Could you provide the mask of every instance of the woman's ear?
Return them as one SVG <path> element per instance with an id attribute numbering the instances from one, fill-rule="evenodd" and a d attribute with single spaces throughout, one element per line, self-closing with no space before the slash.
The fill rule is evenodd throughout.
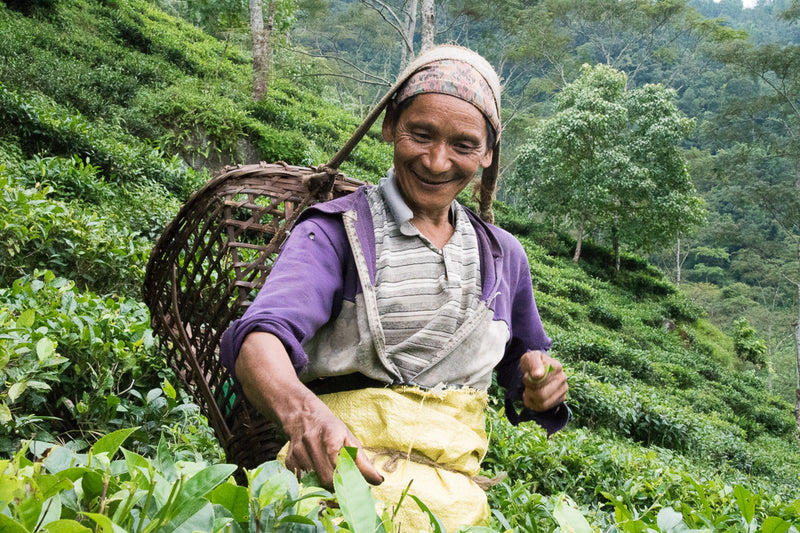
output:
<path id="1" fill-rule="evenodd" d="M 494 151 L 493 148 L 489 148 L 486 152 L 482 157 L 480 162 L 480 166 L 485 169 L 491 165 L 493 158 Z"/>
<path id="2" fill-rule="evenodd" d="M 394 101 L 390 100 L 386 107 L 386 109 L 382 125 L 382 136 L 385 142 L 394 142 L 394 131 L 396 119 L 396 105 Z"/>

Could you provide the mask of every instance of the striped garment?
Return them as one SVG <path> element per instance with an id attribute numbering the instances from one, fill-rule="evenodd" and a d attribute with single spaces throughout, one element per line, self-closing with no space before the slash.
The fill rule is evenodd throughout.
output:
<path id="1" fill-rule="evenodd" d="M 391 172 L 378 186 L 371 189 L 367 194 L 374 223 L 377 261 L 376 284 L 377 303 L 388 355 L 398 368 L 405 382 L 414 384 L 414 378 L 435 360 L 441 348 L 456 331 L 478 308 L 481 294 L 480 264 L 477 239 L 474 230 L 461 206 L 455 201 L 450 211 L 455 223 L 455 232 L 443 250 L 439 250 L 410 223 L 411 212 L 400 197 Z"/>

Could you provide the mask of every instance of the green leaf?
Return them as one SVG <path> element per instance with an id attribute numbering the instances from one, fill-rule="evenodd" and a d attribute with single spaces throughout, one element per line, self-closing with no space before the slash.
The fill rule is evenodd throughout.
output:
<path id="1" fill-rule="evenodd" d="M 5 402 L 0 402 L 0 424 L 9 424 L 13 419 L 11 412 Z"/>
<path id="2" fill-rule="evenodd" d="M 163 433 L 162 433 L 160 437 L 157 449 L 157 458 L 156 469 L 168 480 L 176 480 L 176 473 L 175 464 Z"/>
<path id="3" fill-rule="evenodd" d="M 177 395 L 176 391 L 172 385 L 165 378 L 162 387 L 165 394 L 170 398 L 174 400 L 175 400 Z"/>
<path id="4" fill-rule="evenodd" d="M 247 488 L 230 483 L 222 483 L 209 494 L 209 499 L 212 503 L 220 505 L 229 511 L 236 521 L 241 522 L 247 521 L 249 510 L 249 500 Z"/>
<path id="5" fill-rule="evenodd" d="M 125 440 L 134 432 L 139 428 L 125 428 L 113 432 L 100 438 L 91 448 L 91 453 L 93 454 L 108 453 L 109 459 L 114 455 Z"/>
<path id="6" fill-rule="evenodd" d="M 748 527 L 751 523 L 755 514 L 755 509 L 756 505 L 755 496 L 749 491 L 740 485 L 736 485 L 734 488 L 734 495 L 738 506 Z"/>
<path id="7" fill-rule="evenodd" d="M 97 513 L 81 513 L 85 516 L 93 520 L 97 524 L 98 528 L 97 533 L 128 533 L 123 529 L 114 523 L 107 516 Z"/>
<path id="8" fill-rule="evenodd" d="M 25 496 L 16 506 L 18 514 L 23 525 L 30 530 L 34 529 L 40 517 L 42 509 L 42 501 L 37 498 L 38 494 L 34 494 Z"/>
<path id="9" fill-rule="evenodd" d="M 176 504 L 186 499 L 187 500 L 205 496 L 216 487 L 228 479 L 235 471 L 237 466 L 229 464 L 216 464 L 208 467 L 199 472 L 187 480 L 176 500 Z"/>
<path id="10" fill-rule="evenodd" d="M 29 533 L 29 530 L 24 527 L 16 521 L 6 515 L 0 514 L 0 531 L 3 531 L 3 533 Z"/>
<path id="11" fill-rule="evenodd" d="M 27 386 L 26 382 L 15 382 L 8 390 L 8 398 L 11 403 L 15 402 L 18 397 L 25 391 Z"/>
<path id="12" fill-rule="evenodd" d="M 353 533 L 374 533 L 379 525 L 380 519 L 376 512 L 376 503 L 369 486 L 359 471 L 351 454 L 354 456 L 357 448 L 343 447 L 340 451 L 336 468 L 333 478 L 333 483 L 336 495 L 341 511 Z"/>
<path id="13" fill-rule="evenodd" d="M 157 529 L 158 533 L 187 533 L 212 531 L 214 526 L 214 515 L 212 503 L 202 498 L 196 498 L 185 502 L 178 509 L 179 512 L 166 524 Z"/>
<path id="14" fill-rule="evenodd" d="M 36 351 L 39 361 L 45 361 L 53 356 L 55 352 L 55 345 L 51 339 L 44 337 L 37 342 L 36 347 Z"/>
<path id="15" fill-rule="evenodd" d="M 47 524 L 43 529 L 44 532 L 51 533 L 91 533 L 92 530 L 73 520 L 61 519 Z"/>
<path id="16" fill-rule="evenodd" d="M 446 529 L 442 523 L 435 515 L 417 496 L 411 494 L 407 494 L 420 508 L 427 516 L 433 529 L 434 533 L 446 533 Z"/>
<path id="17" fill-rule="evenodd" d="M 579 510 L 571 506 L 564 496 L 562 497 L 556 505 L 553 512 L 554 517 L 563 531 L 569 531 L 575 533 L 593 533 L 591 527 L 585 518 Z"/>
<path id="18" fill-rule="evenodd" d="M 27 309 L 21 313 L 17 321 L 17 326 L 24 328 L 31 328 L 34 323 L 36 314 L 34 309 Z"/>
<path id="19" fill-rule="evenodd" d="M 764 521 L 761 527 L 761 533 L 785 533 L 790 530 L 791 524 L 779 517 L 772 516 L 768 516 Z"/>
<path id="20" fill-rule="evenodd" d="M 292 524 L 315 525 L 314 521 L 306 517 L 299 515 L 289 515 L 284 517 L 278 522 L 278 526 L 285 524 Z"/>
<path id="21" fill-rule="evenodd" d="M 258 493 L 258 497 L 259 507 L 264 507 L 272 503 L 287 498 L 294 500 L 298 493 L 298 487 L 296 477 L 284 467 L 280 466 L 279 468 L 272 465 L 262 465 L 264 468 L 257 478 L 261 478 L 264 473 L 270 474 L 261 484 Z"/>
<path id="22" fill-rule="evenodd" d="M 61 518 L 62 509 L 61 500 L 61 493 L 56 493 L 45 501 L 43 505 L 43 513 L 39 520 L 40 524 L 45 525 L 57 521 Z M 59 484 L 56 488 L 57 491 L 59 488 L 66 489 L 70 487 Z"/>
<path id="23" fill-rule="evenodd" d="M 657 514 L 657 524 L 660 530 L 664 533 L 671 531 L 682 525 L 684 529 L 686 526 L 683 520 L 683 515 L 671 507 L 665 507 Z"/>

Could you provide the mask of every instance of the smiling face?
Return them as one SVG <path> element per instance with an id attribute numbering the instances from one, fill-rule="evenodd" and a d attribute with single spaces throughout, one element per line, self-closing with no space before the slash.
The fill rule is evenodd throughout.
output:
<path id="1" fill-rule="evenodd" d="M 382 132 L 385 140 L 394 143 L 394 162 L 397 185 L 404 199 L 417 218 L 440 220 L 448 215 L 450 204 L 475 176 L 479 168 L 487 168 L 492 162 L 492 149 L 487 144 L 486 122 L 482 113 L 470 103 L 450 95 L 431 93 L 417 95 L 410 105 L 397 117 L 393 110 L 389 110 L 384 120 Z"/>

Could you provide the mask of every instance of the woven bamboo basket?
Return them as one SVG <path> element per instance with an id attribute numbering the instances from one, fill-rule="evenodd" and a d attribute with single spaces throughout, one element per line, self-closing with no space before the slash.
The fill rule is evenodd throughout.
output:
<path id="1" fill-rule="evenodd" d="M 362 184 L 331 169 L 260 163 L 256 165 L 229 167 L 192 196 L 164 232 L 151 253 L 146 272 L 144 298 L 150 310 L 152 326 L 170 366 L 178 375 L 208 419 L 226 453 L 227 461 L 249 469 L 275 456 L 282 443 L 274 424 L 256 411 L 235 388 L 230 372 L 222 366 L 218 354 L 220 337 L 229 324 L 243 314 L 263 284 L 289 228 L 302 210 L 316 202 L 348 194 Z"/>

